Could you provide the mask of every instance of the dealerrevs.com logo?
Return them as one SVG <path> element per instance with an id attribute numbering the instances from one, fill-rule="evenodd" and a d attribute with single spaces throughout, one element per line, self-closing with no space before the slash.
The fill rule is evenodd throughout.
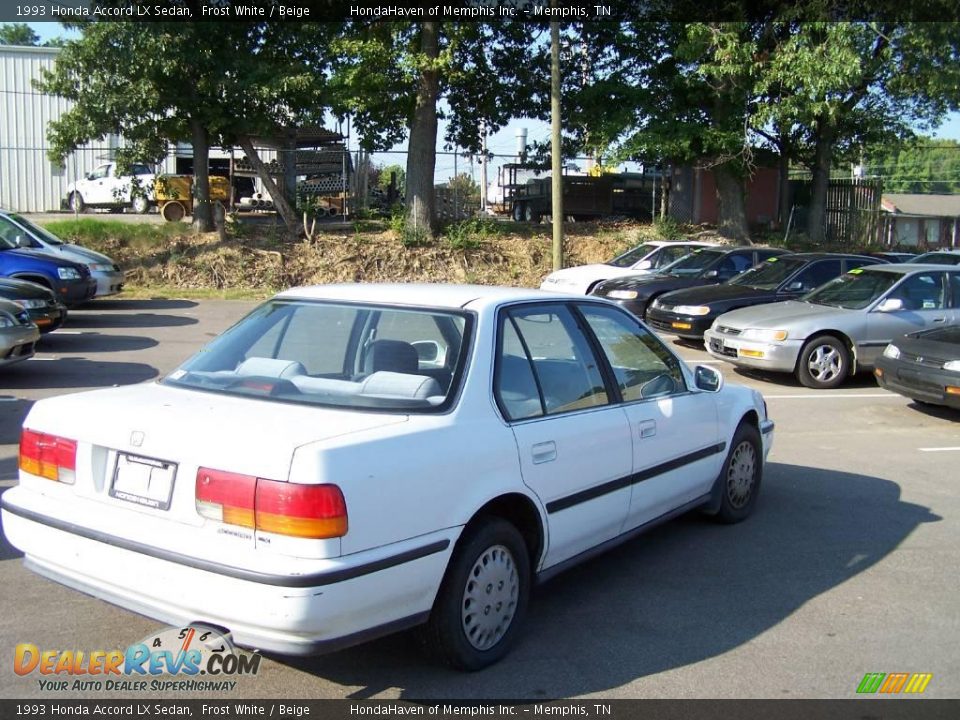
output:
<path id="1" fill-rule="evenodd" d="M 109 650 L 41 649 L 33 643 L 21 643 L 16 646 L 14 656 L 14 672 L 21 676 L 38 676 L 37 681 L 42 691 L 97 691 L 101 692 L 174 691 L 202 691 L 221 692 L 233 690 L 237 686 L 236 676 L 253 676 L 258 673 L 261 655 L 237 650 L 229 637 L 215 628 L 194 624 L 186 627 L 166 629 L 122 650 Z"/>

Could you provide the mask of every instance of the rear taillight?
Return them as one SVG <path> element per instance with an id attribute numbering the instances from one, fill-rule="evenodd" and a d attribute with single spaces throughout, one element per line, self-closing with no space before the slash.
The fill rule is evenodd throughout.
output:
<path id="1" fill-rule="evenodd" d="M 27 473 L 68 484 L 75 483 L 77 445 L 76 441 L 23 428 L 21 435 L 19 458 L 19 468 Z"/>
<path id="2" fill-rule="evenodd" d="M 347 533 L 348 525 L 346 505 L 342 492 L 335 484 L 310 485 L 282 482 L 204 468 L 199 468 L 196 482 L 196 508 L 201 516 L 229 524 L 253 528 L 272 533 L 303 538 L 318 539 L 341 537 Z"/>

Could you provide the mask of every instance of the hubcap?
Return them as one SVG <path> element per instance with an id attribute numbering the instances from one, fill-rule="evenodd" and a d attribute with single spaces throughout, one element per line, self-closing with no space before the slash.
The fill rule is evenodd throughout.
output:
<path id="1" fill-rule="evenodd" d="M 820 382 L 830 382 L 839 376 L 842 370 L 842 358 L 839 352 L 833 347 L 829 345 L 822 345 L 815 348 L 808 356 L 807 364 L 811 377 Z"/>
<path id="2" fill-rule="evenodd" d="M 727 494 L 731 505 L 738 509 L 746 505 L 749 501 L 752 493 L 756 471 L 756 453 L 752 443 L 743 440 L 734 450 L 731 457 L 727 474 Z"/>
<path id="3" fill-rule="evenodd" d="M 478 557 L 469 574 L 464 591 L 461 613 L 464 634 L 472 646 L 478 650 L 489 650 L 501 640 L 509 628 L 515 614 L 519 595 L 519 578 L 512 555 L 508 549 L 500 544 L 488 548 Z"/>

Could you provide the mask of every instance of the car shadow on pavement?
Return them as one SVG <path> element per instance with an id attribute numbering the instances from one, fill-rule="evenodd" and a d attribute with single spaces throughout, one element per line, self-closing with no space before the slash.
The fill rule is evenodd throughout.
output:
<path id="1" fill-rule="evenodd" d="M 91 311 L 102 310 L 108 311 L 131 310 L 162 310 L 185 309 L 197 307 L 198 303 L 194 301 L 179 299 L 168 299 L 158 298 L 156 299 L 100 299 L 87 302 L 77 307 L 77 310 L 87 310 Z"/>
<path id="2" fill-rule="evenodd" d="M 198 318 L 164 314 L 145 313 L 123 314 L 114 314 L 80 311 L 76 310 L 70 312 L 64 326 L 66 330 L 81 328 L 143 328 L 176 327 L 198 324 Z"/>
<path id="3" fill-rule="evenodd" d="M 158 376 L 159 372 L 155 367 L 141 363 L 95 361 L 82 358 L 69 357 L 49 360 L 32 359 L 6 369 L 0 380 L 3 389 L 98 388 L 113 385 L 127 385 L 147 381 Z"/>
<path id="4" fill-rule="evenodd" d="M 743 524 L 722 527 L 692 512 L 563 574 L 534 591 L 523 635 L 511 654 L 501 662 L 479 673 L 460 674 L 441 667 L 419 648 L 415 632 L 392 636 L 330 655 L 313 658 L 274 658 L 280 662 L 356 690 L 348 697 L 365 698 L 399 689 L 404 699 L 543 699 L 608 692 L 638 679 L 704 661 L 740 647 L 783 622 L 806 603 L 844 583 L 885 558 L 921 524 L 941 520 L 927 508 L 902 501 L 899 484 L 875 477 L 771 462 L 755 514 Z M 376 686 L 367 684 L 372 676 L 379 679 Z"/>
<path id="5" fill-rule="evenodd" d="M 12 560 L 13 559 L 21 558 L 25 555 L 9 543 L 3 530 L 2 525 L 2 519 L 0 519 L 0 561 Z M 0 461 L 0 471 L 5 477 L 7 473 L 5 467 L 7 460 Z M 0 487 L 0 498 L 7 488 Z M 14 466 L 16 466 L 16 460 L 13 459 Z M 14 476 L 16 473 L 16 467 L 14 467 Z"/>
<path id="6" fill-rule="evenodd" d="M 81 334 L 50 334 L 43 336 L 37 348 L 40 352 L 61 354 L 72 353 L 122 352 L 143 350 L 154 347 L 159 344 L 157 340 L 142 336 L 103 334 L 93 331 Z"/>
<path id="7" fill-rule="evenodd" d="M 960 409 L 958 409 L 911 400 L 909 406 L 911 409 L 933 418 L 942 419 L 955 422 L 960 422 Z"/>

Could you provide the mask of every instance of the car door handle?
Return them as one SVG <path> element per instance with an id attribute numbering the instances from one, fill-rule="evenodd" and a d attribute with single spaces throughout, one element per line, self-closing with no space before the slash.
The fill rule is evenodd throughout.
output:
<path id="1" fill-rule="evenodd" d="M 639 435 L 641 439 L 656 436 L 656 422 L 653 420 L 644 420 L 639 423 Z"/>
<path id="2" fill-rule="evenodd" d="M 940 317 L 936 318 L 933 318 L 931 322 L 936 323 L 941 323 L 946 322 L 946 318 L 944 317 Z"/>
<path id="3" fill-rule="evenodd" d="M 554 441 L 545 441 L 547 442 L 538 443 L 532 446 L 531 451 L 533 464 L 539 464 L 554 461 L 557 456 L 556 445 Z"/>

